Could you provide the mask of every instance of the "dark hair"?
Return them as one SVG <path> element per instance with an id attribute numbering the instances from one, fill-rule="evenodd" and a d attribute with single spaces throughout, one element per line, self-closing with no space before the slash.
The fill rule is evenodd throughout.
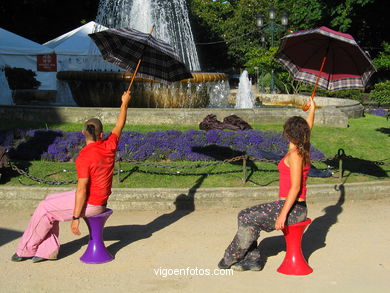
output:
<path id="1" fill-rule="evenodd" d="M 96 118 L 92 118 L 85 122 L 84 126 L 84 130 L 86 138 L 91 139 L 96 142 L 99 138 L 102 131 L 103 133 L 103 126 L 100 120 Z"/>
<path id="2" fill-rule="evenodd" d="M 293 116 L 288 119 L 285 123 L 283 129 L 284 129 L 283 134 L 286 137 L 297 147 L 298 153 L 303 159 L 303 165 L 305 166 L 310 163 L 310 135 L 311 131 L 309 126 L 306 120 L 299 116 Z"/>

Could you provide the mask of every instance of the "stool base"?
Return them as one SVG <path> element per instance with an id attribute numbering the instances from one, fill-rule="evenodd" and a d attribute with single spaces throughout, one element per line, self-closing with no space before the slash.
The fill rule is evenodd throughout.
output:
<path id="1" fill-rule="evenodd" d="M 284 234 L 286 242 L 286 254 L 284 259 L 277 271 L 284 274 L 291 275 L 307 275 L 313 272 L 313 269 L 309 266 L 304 257 L 302 251 L 301 246 L 301 242 L 304 230 L 311 222 L 311 218 L 304 221 L 293 225 L 287 226 L 282 230 Z"/>
<path id="2" fill-rule="evenodd" d="M 87 224 L 89 231 L 90 236 L 87 248 L 85 252 L 80 258 L 82 262 L 90 264 L 99 264 L 111 261 L 115 258 L 110 254 L 105 246 L 103 238 L 103 230 L 105 223 L 108 218 L 113 212 L 111 209 L 107 209 L 104 213 L 91 217 L 84 219 Z"/>

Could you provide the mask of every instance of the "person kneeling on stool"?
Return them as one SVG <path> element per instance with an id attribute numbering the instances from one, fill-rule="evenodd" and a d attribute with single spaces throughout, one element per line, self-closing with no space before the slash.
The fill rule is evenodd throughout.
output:
<path id="1" fill-rule="evenodd" d="M 59 240 L 59 222 L 67 221 L 71 221 L 71 230 L 75 235 L 80 235 L 79 226 L 79 221 L 81 217 L 91 217 L 102 213 L 105 211 L 108 198 L 111 193 L 112 182 L 116 151 L 121 134 L 126 121 L 128 104 L 131 98 L 130 92 L 124 92 L 122 96 L 122 102 L 116 124 L 107 139 L 102 139 L 103 135 L 103 126 L 100 120 L 96 118 L 89 119 L 84 125 L 82 132 L 84 135 L 86 144 L 80 152 L 76 160 L 76 168 L 78 179 L 76 190 L 47 195 L 45 199 L 41 201 L 34 212 L 11 260 L 17 262 L 32 258 L 32 262 L 38 262 L 56 259 L 58 254 L 60 245 Z"/>

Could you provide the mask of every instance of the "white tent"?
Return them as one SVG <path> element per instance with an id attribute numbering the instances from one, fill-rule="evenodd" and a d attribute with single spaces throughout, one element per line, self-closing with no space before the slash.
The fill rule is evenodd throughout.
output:
<path id="1" fill-rule="evenodd" d="M 120 71 L 122 70 L 120 68 L 108 62 L 104 61 L 99 50 L 93 41 L 88 35 L 92 33 L 107 29 L 108 28 L 92 21 L 86 24 L 43 44 L 43 45 L 53 49 L 57 56 L 57 71 L 72 70 L 97 70 Z"/>
<path id="2" fill-rule="evenodd" d="M 38 71 L 37 66 L 37 55 L 45 55 L 52 54 L 53 50 L 44 46 L 1 28 L 0 29 L 0 68 L 4 68 L 5 66 L 22 68 L 31 70 L 36 73 L 36 79 L 41 82 L 39 89 L 42 90 L 56 90 L 56 72 L 46 72 Z M 3 70 L 0 70 L 0 104 L 12 104 L 12 99 L 10 99 L 10 93 L 8 85 L 4 85 L 5 78 Z"/>
<path id="3" fill-rule="evenodd" d="M 114 71 L 123 71 L 122 69 L 108 62 L 104 61 L 99 50 L 93 41 L 88 35 L 92 33 L 107 29 L 108 28 L 93 21 L 92 21 L 43 44 L 54 51 L 57 56 L 57 71 L 74 71 L 91 70 Z M 67 83 L 62 81 L 57 80 L 57 99 L 58 103 L 71 106 L 76 105 L 71 92 Z"/>
<path id="4" fill-rule="evenodd" d="M 14 104 L 12 98 L 12 93 L 10 89 L 3 69 L 0 69 L 0 105 L 12 105 Z"/>

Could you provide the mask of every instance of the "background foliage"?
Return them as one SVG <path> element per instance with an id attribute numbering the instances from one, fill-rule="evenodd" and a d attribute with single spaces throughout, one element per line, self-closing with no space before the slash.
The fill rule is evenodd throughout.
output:
<path id="1" fill-rule="evenodd" d="M 378 70 L 372 79 L 369 89 L 373 89 L 373 84 L 389 80 L 389 39 L 386 1 L 380 0 L 282 0 L 275 1 L 263 0 L 187 0 L 194 36 L 201 62 L 202 70 L 232 73 L 238 73 L 244 68 L 254 75 L 256 66 L 268 72 L 272 69 L 277 73 L 276 83 L 280 91 L 291 93 L 300 89 L 300 85 L 291 81 L 285 73 L 284 69 L 275 62 L 272 57 L 278 45 L 276 41 L 275 48 L 270 48 L 269 35 L 266 44 L 260 44 L 261 31 L 256 26 L 256 17 L 260 12 L 265 16 L 265 23 L 269 23 L 268 11 L 273 5 L 277 12 L 276 23 L 280 23 L 280 16 L 283 11 L 289 11 L 289 23 L 287 29 L 294 31 L 313 28 L 320 26 L 326 26 L 335 30 L 351 34 L 363 49 L 367 51 L 374 60 Z M 43 43 L 71 30 L 87 22 L 95 19 L 100 0 L 85 0 L 81 1 L 73 0 L 64 1 L 42 0 L 5 0 L 0 2 L 0 27 L 23 36 L 39 43 Z"/>

